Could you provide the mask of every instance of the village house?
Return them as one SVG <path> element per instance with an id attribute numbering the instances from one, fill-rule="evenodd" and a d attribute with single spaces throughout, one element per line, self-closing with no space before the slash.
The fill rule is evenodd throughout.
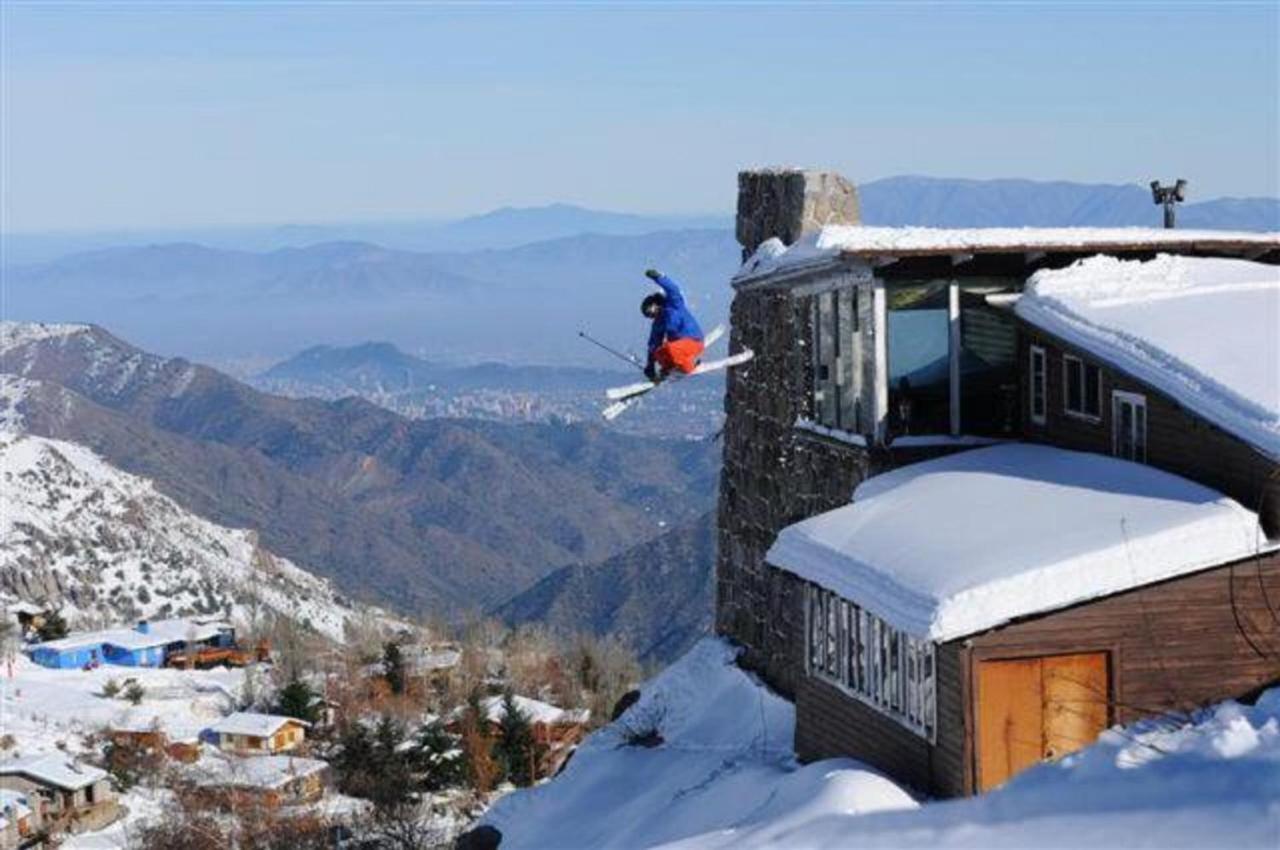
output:
<path id="1" fill-rule="evenodd" d="M 5 615 L 9 620 L 11 625 L 16 627 L 20 638 L 25 641 L 35 640 L 39 629 L 44 623 L 45 609 L 33 603 L 8 597 L 5 602 Z"/>
<path id="2" fill-rule="evenodd" d="M 302 745 L 306 738 L 306 731 L 312 724 L 292 717 L 245 712 L 237 712 L 223 718 L 208 728 L 214 743 L 221 751 L 239 754 L 273 754 L 291 751 Z"/>
<path id="3" fill-rule="evenodd" d="M 184 619 L 168 619 L 150 622 L 141 620 L 133 629 L 118 629 L 75 633 L 64 638 L 32 645 L 27 651 L 33 661 L 47 667 L 66 669 L 91 667 L 105 663 L 133 667 L 158 667 L 164 665 L 169 656 L 177 652 L 202 648 L 225 648 L 235 646 L 235 628 L 229 623 L 218 620 Z"/>
<path id="4" fill-rule="evenodd" d="M 0 789 L 0 850 L 12 850 L 27 846 L 34 842 L 40 830 L 40 825 L 37 812 L 33 809 L 30 797 L 20 792 L 7 789 Z"/>
<path id="5" fill-rule="evenodd" d="M 328 763 L 316 759 L 277 755 L 233 759 L 210 758 L 188 768 L 183 785 L 196 801 L 208 807 L 229 810 L 257 807 L 269 808 L 315 802 L 323 797 L 327 788 L 329 769 Z"/>
<path id="6" fill-rule="evenodd" d="M 123 713 L 111 721 L 104 730 L 107 737 L 115 744 L 162 754 L 171 759 L 184 762 L 193 762 L 199 757 L 201 744 L 199 739 L 200 727 L 197 721 L 187 717 L 177 718 L 161 716 L 151 712 L 134 709 Z"/>
<path id="7" fill-rule="evenodd" d="M 1280 301 L 1280 235 L 1120 228 L 949 230 L 859 227 L 856 189 L 836 174 L 766 170 L 740 175 L 737 232 L 745 262 L 734 281 L 733 348 L 751 348 L 756 360 L 728 376 L 717 573 L 717 631 L 743 645 L 742 661 L 796 703 L 796 750 L 802 759 L 857 757 L 924 793 L 948 797 L 987 790 L 1025 767 L 1085 746 L 1110 724 L 1249 694 L 1280 677 L 1280 514 L 1280 372 L 1276 325 Z"/>
<path id="8" fill-rule="evenodd" d="M 26 798 L 40 829 L 48 831 L 77 833 L 102 829 L 117 819 L 120 811 L 108 774 L 100 769 L 80 763 L 60 752 L 0 762 L 0 789 L 19 793 Z"/>

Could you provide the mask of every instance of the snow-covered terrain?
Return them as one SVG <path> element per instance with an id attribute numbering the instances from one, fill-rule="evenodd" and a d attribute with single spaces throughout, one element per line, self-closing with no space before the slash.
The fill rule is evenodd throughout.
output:
<path id="1" fill-rule="evenodd" d="M 12 592 L 36 602 L 60 607 L 72 626 L 83 625 L 199 613 L 241 618 L 270 609 L 307 624 L 337 641 L 343 638 L 345 621 L 358 612 L 324 581 L 263 549 L 252 531 L 226 529 L 185 511 L 143 479 L 115 469 L 85 447 L 10 431 L 0 431 L 0 483 L 4 487 L 0 516 L 0 582 Z"/>
<path id="2" fill-rule="evenodd" d="M 1175 398 L 1178 402 L 1276 458 L 1280 458 L 1280 268 L 1241 260 L 1162 255 L 1144 262 L 1098 256 L 1081 260 L 1066 269 L 1037 271 L 1014 308 L 1020 317 L 1097 355 Z"/>
<path id="3" fill-rule="evenodd" d="M 587 739 L 559 777 L 540 787 L 511 794 L 498 802 L 483 820 L 503 830 L 502 848 L 673 847 L 695 850 L 716 848 L 1115 847 L 1275 848 L 1280 840 L 1280 688 L 1266 693 L 1253 708 L 1229 702 L 1186 721 L 1152 721 L 1106 732 L 1098 743 L 1064 760 L 1030 769 L 999 790 L 968 800 L 922 803 L 873 770 L 846 758 L 798 766 L 791 751 L 794 709 L 733 665 L 734 650 L 718 640 L 708 639 L 643 687 L 643 698 L 620 719 Z M 665 742 L 653 748 L 625 745 L 625 729 L 642 730 L 652 725 L 660 730 Z"/>
<path id="4" fill-rule="evenodd" d="M 940 641 L 971 634 L 1020 616 L 1057 608 L 1257 554 L 1266 543 L 1256 514 L 1212 489 L 1152 467 L 1107 456 L 1015 442 L 911 464 L 868 479 L 858 486 L 851 504 L 796 523 L 782 531 L 766 557 L 770 562 L 853 600 L 895 626 L 921 638 Z M 1017 522 L 1000 526 L 1000 546 L 992 547 L 992 517 L 1017 516 Z M 929 516 L 929 534 L 919 533 L 919 517 Z"/>

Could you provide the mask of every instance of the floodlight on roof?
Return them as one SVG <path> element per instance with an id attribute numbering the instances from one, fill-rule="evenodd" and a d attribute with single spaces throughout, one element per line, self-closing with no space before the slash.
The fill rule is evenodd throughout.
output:
<path id="1" fill-rule="evenodd" d="M 1178 178 L 1173 186 L 1161 186 L 1158 180 L 1151 181 L 1150 185 L 1154 204 L 1164 206 L 1164 227 L 1172 230 L 1175 226 L 1175 204 L 1184 201 L 1186 196 L 1187 179 Z"/>

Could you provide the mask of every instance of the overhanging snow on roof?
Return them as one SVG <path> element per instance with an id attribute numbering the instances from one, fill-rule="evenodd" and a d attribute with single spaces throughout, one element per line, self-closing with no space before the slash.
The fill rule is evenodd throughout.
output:
<path id="1" fill-rule="evenodd" d="M 216 733 L 260 737 L 270 737 L 290 722 L 309 728 L 311 724 L 292 717 L 245 712 L 237 712 L 223 718 L 209 728 Z"/>
<path id="2" fill-rule="evenodd" d="M 1026 444 L 1006 444 L 913 464 L 867 480 L 856 489 L 853 503 L 783 529 L 767 556 L 768 562 L 840 594 L 912 635 L 940 642 L 979 632 L 1013 619 L 1104 596 L 1253 555 L 1263 543 L 1257 515 L 1218 492 L 1154 468 L 1105 456 Z"/>
<path id="3" fill-rule="evenodd" d="M 75 791 L 93 784 L 108 776 L 106 772 L 93 766 L 81 763 L 65 755 L 55 753 L 17 759 L 0 764 L 0 775 L 24 775 L 43 783 L 71 791 Z"/>
<path id="4" fill-rule="evenodd" d="M 734 279 L 739 282 L 822 265 L 843 257 L 874 258 L 917 256 L 963 256 L 973 254 L 1056 252 L 1188 251 L 1232 253 L 1252 257 L 1280 250 L 1280 233 L 1265 233 L 1205 230 L 1172 230 L 1148 228 L 972 228 L 882 227 L 839 225 L 822 228 L 787 246 L 777 239 L 766 240 L 743 265 Z"/>
<path id="5" fill-rule="evenodd" d="M 1014 308 L 1019 317 L 1112 364 L 1175 399 L 1180 404 L 1274 458 L 1280 458 L 1280 268 L 1243 260 L 1163 255 L 1149 261 L 1128 261 L 1102 256 L 1087 258 L 1061 270 L 1044 270 L 1034 274 Z"/>

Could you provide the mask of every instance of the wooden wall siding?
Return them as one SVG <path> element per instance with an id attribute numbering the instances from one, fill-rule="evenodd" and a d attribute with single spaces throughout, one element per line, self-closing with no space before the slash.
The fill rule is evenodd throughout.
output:
<path id="1" fill-rule="evenodd" d="M 938 682 L 936 743 L 932 745 L 925 739 L 829 683 L 803 675 L 796 690 L 796 730 L 795 749 L 800 760 L 805 762 L 843 756 L 863 761 L 921 793 L 939 797 L 959 796 L 967 792 L 965 709 L 967 686 L 964 668 L 966 650 L 954 644 L 940 646 L 936 659 Z"/>
<path id="2" fill-rule="evenodd" d="M 1280 553 L 1274 553 L 1130 591 L 1016 623 L 958 642 L 969 645 L 974 665 L 983 660 L 1087 652 L 1110 652 L 1114 722 L 1127 723 L 1152 713 L 1193 708 L 1212 702 L 1242 696 L 1280 679 Z"/>
<path id="3" fill-rule="evenodd" d="M 1112 454 L 1112 423 L 1111 396 L 1113 389 L 1145 395 L 1147 405 L 1147 463 L 1214 488 L 1260 514 L 1267 534 L 1273 538 L 1280 537 L 1280 464 L 1235 437 L 1196 416 L 1169 397 L 1048 334 L 1022 322 L 1019 335 L 1020 415 L 1025 439 L 1083 451 Z M 1102 421 L 1090 422 L 1065 413 L 1063 402 L 1063 353 L 1073 354 L 1101 367 L 1102 401 Z M 1043 426 L 1029 421 L 1029 349 L 1032 344 L 1046 349 L 1047 416 Z"/>

